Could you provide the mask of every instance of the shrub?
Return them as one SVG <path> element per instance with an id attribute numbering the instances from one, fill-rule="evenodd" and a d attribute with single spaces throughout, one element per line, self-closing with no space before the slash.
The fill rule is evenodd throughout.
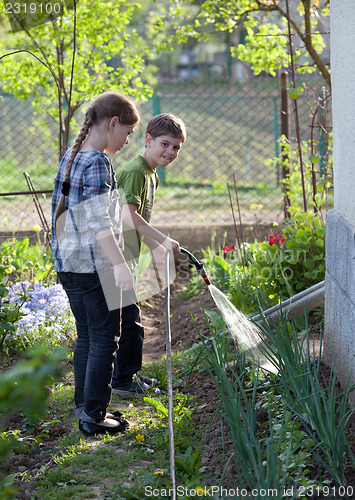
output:
<path id="1" fill-rule="evenodd" d="M 0 265 L 0 352 L 2 352 L 4 343 L 7 335 L 15 331 L 15 323 L 20 319 L 21 315 L 19 311 L 19 306 L 13 303 L 8 303 L 7 298 L 9 291 L 6 280 L 4 280 L 4 275 L 7 269 Z"/>
<path id="2" fill-rule="evenodd" d="M 17 240 L 14 238 L 8 239 L 0 245 L 0 264 L 6 268 L 6 271 L 12 281 L 17 280 L 22 280 L 41 281 L 45 279 L 48 281 L 54 281 L 54 268 L 52 258 L 51 247 L 45 247 L 38 236 L 36 244 L 30 244 L 29 237 L 22 240 Z"/>
<path id="3" fill-rule="evenodd" d="M 286 228 L 282 230 L 282 236 L 277 234 L 270 236 L 269 241 L 260 243 L 258 250 L 254 252 L 250 267 L 252 271 L 262 275 L 263 279 L 270 280 L 274 283 L 276 293 L 282 297 L 289 297 L 323 280 L 325 275 L 325 228 L 319 217 L 309 212 L 299 212 L 290 220 L 286 221 Z"/>
<path id="4" fill-rule="evenodd" d="M 249 243 L 244 243 L 240 250 L 232 245 L 220 246 L 215 251 L 214 238 L 209 249 L 203 251 L 205 268 L 211 282 L 229 296 L 233 304 L 243 312 L 248 314 L 258 312 L 260 306 L 264 309 L 273 305 L 323 280 L 325 275 L 325 225 L 319 217 L 309 212 L 303 213 L 295 213 L 293 218 L 286 222 L 286 227 L 279 233 L 271 234 L 268 241 Z M 200 276 L 194 275 L 188 285 L 188 294 L 192 295 L 197 292 L 202 283 Z"/>

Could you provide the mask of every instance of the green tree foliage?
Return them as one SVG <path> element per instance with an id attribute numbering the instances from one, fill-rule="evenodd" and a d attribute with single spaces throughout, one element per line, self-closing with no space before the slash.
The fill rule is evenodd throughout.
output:
<path id="1" fill-rule="evenodd" d="M 68 124 L 77 110 L 88 98 L 110 89 L 118 89 L 142 100 L 151 93 L 152 71 L 147 71 L 146 63 L 151 54 L 151 50 L 143 37 L 131 23 L 139 5 L 126 0 L 117 0 L 110 2 L 103 0 L 80 0 L 77 4 L 76 27 L 74 38 L 74 10 L 64 8 L 61 15 L 51 17 L 48 22 L 13 33 L 8 23 L 7 32 L 2 28 L 0 39 L 0 84 L 3 90 L 12 94 L 21 99 L 31 98 L 36 112 L 45 112 L 59 123 L 59 154 L 66 148 L 68 139 Z M 69 107 L 74 45 L 76 49 L 70 109 Z"/>
<path id="2" fill-rule="evenodd" d="M 263 71 L 275 75 L 277 69 L 287 68 L 290 64 L 288 44 L 288 17 L 290 21 L 296 63 L 298 72 L 311 72 L 317 70 L 330 87 L 330 75 L 328 67 L 320 56 L 325 46 L 324 35 L 318 30 L 319 22 L 326 19 L 329 15 L 329 0 L 289 0 L 289 17 L 285 0 L 243 0 L 233 1 L 227 0 L 222 2 L 218 0 L 179 0 L 176 4 L 172 17 L 180 42 L 186 42 L 192 38 L 206 40 L 217 33 L 224 32 L 234 33 L 235 46 L 230 47 L 232 55 L 251 65 L 252 70 L 257 74 Z"/>

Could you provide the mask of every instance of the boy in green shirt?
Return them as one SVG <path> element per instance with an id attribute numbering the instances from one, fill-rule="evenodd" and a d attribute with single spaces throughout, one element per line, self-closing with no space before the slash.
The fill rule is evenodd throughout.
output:
<path id="1" fill-rule="evenodd" d="M 179 253 L 180 249 L 179 243 L 163 234 L 149 224 L 156 190 L 159 184 L 159 178 L 156 170 L 157 166 L 165 167 L 174 161 L 178 155 L 182 144 L 186 138 L 186 131 L 183 120 L 171 114 L 163 113 L 153 117 L 148 123 L 145 138 L 145 151 L 128 162 L 117 174 L 117 187 L 124 191 L 124 198 L 122 212 L 124 227 L 125 253 L 126 261 L 138 262 L 140 246 L 140 237 L 144 238 L 145 244 L 151 249 L 154 261 L 158 264 L 164 263 L 166 250 L 170 249 L 174 253 Z M 148 379 L 138 374 L 142 364 L 144 329 L 141 323 L 140 309 L 134 290 L 123 293 L 132 296 L 124 299 L 125 306 L 122 311 L 122 328 L 112 382 L 112 393 L 125 395 L 144 394 L 156 381 L 152 379 Z M 136 374 L 136 381 L 132 380 Z"/>

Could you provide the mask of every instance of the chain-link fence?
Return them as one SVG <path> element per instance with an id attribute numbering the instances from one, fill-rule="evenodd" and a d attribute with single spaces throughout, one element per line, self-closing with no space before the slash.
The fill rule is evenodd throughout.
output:
<path id="1" fill-rule="evenodd" d="M 112 158 L 116 169 L 135 155 L 141 153 L 144 147 L 144 134 L 146 123 L 152 115 L 162 112 L 170 112 L 181 117 L 187 125 L 187 141 L 182 147 L 179 157 L 165 170 L 159 169 L 161 184 L 158 190 L 152 220 L 152 224 L 207 223 L 233 222 L 227 184 L 231 187 L 232 196 L 235 201 L 235 179 L 242 222 L 270 221 L 282 219 L 284 212 L 282 174 L 278 165 L 266 161 L 280 154 L 279 140 L 281 133 L 281 89 L 277 79 L 256 80 L 240 85 L 209 85 L 186 83 L 167 84 L 156 92 L 153 98 L 142 105 L 142 124 L 130 140 L 130 144 Z M 2 132 L 0 194 L 7 193 L 29 191 L 24 172 L 28 172 L 36 190 L 52 190 L 58 160 L 58 149 L 54 144 L 57 132 L 55 123 L 50 126 L 42 126 L 43 117 L 33 113 L 30 101 L 22 102 L 6 94 L 0 101 L 0 116 Z M 35 225 L 41 224 L 38 211 L 30 195 L 0 195 L 0 208 L 1 232 L 15 233 L 19 231 L 32 230 Z M 311 102 L 316 103 L 318 96 L 322 95 L 322 82 L 311 85 L 309 93 L 301 92 L 298 101 L 302 141 L 308 139 L 311 133 L 312 111 Z M 51 194 L 37 195 L 45 217 L 49 223 Z M 295 131 L 291 99 L 290 108 L 291 138 L 294 144 Z M 329 131 L 330 115 L 330 99 L 328 99 L 327 127 Z M 70 136 L 74 138 L 77 130 L 73 130 Z"/>

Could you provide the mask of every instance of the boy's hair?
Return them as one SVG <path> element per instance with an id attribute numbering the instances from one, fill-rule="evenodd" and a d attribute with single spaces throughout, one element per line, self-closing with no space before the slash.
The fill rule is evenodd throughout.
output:
<path id="1" fill-rule="evenodd" d="M 146 133 L 150 134 L 154 138 L 164 135 L 169 135 L 172 137 L 180 139 L 183 143 L 186 139 L 186 128 L 184 123 L 182 119 L 172 114 L 168 113 L 162 113 L 155 116 L 150 119 L 147 125 Z"/>
<path id="2" fill-rule="evenodd" d="M 88 134 L 92 126 L 100 123 L 105 119 L 109 119 L 117 116 L 121 124 L 134 126 L 139 123 L 140 119 L 139 106 L 137 102 L 129 96 L 116 91 L 109 91 L 98 96 L 89 106 L 86 112 L 84 121 L 82 126 L 72 148 L 70 156 L 66 166 L 65 178 L 63 184 L 62 196 L 58 204 L 55 217 L 55 224 L 60 215 L 64 212 L 64 195 L 68 195 L 70 186 L 69 182 L 72 165 L 76 156 L 79 151 L 81 146 Z"/>

